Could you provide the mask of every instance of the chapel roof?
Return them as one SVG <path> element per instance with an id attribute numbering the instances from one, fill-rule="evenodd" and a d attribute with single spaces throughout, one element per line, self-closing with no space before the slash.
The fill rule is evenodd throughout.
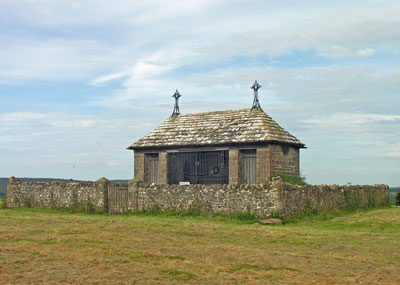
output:
<path id="1" fill-rule="evenodd" d="M 160 148 L 183 147 L 218 145 L 243 144 L 250 143 L 278 143 L 287 144 L 302 148 L 306 146 L 302 142 L 281 127 L 260 108 L 208 112 L 200 113 L 172 115 L 168 118 L 158 127 L 149 134 L 132 144 L 128 149 Z"/>

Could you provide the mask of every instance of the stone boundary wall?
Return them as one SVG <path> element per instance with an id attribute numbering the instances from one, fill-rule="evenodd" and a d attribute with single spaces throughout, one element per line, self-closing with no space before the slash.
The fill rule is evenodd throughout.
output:
<path id="1" fill-rule="evenodd" d="M 17 207 L 71 207 L 81 205 L 91 205 L 96 209 L 103 210 L 105 206 L 107 185 L 107 179 L 101 179 L 92 183 L 76 183 L 54 182 L 21 182 L 17 179 L 12 177 L 8 180 L 6 197 L 7 201 L 7 206 L 12 208 Z"/>
<path id="2" fill-rule="evenodd" d="M 161 185 L 139 183 L 132 179 L 128 185 L 128 198 L 127 209 L 122 210 L 135 211 L 152 210 L 186 212 L 184 211 L 200 211 L 210 213 L 218 213 L 228 215 L 249 212 L 261 218 L 268 217 L 274 214 L 289 217 L 312 210 L 327 211 L 337 208 L 344 209 L 353 209 L 367 207 L 373 208 L 389 205 L 389 187 L 385 185 L 340 186 L 336 185 L 314 185 L 296 186 L 284 183 L 280 177 L 277 177 L 267 184 L 245 185 L 232 184 L 226 185 Z M 61 182 L 41 183 L 21 182 L 12 177 L 8 180 L 7 191 L 7 207 L 70 207 L 77 203 L 85 204 L 89 202 L 96 209 L 107 211 L 112 202 L 108 200 L 107 190 L 111 182 L 104 178 L 92 183 L 67 183 Z"/>
<path id="3" fill-rule="evenodd" d="M 387 206 L 389 205 L 389 186 L 381 184 L 373 185 L 347 185 L 343 186 L 335 185 L 312 185 L 298 186 L 285 183 L 281 183 L 280 196 L 281 210 L 280 214 L 284 216 L 292 216 L 305 211 L 329 211 L 335 209 L 353 210 L 359 208 L 371 208 Z"/>
<path id="4" fill-rule="evenodd" d="M 199 211 L 209 213 L 218 213 L 227 215 L 250 212 L 258 216 L 263 217 L 269 216 L 273 212 L 278 212 L 279 199 L 277 184 L 281 181 L 275 181 L 269 184 L 249 185 L 161 185 L 150 184 L 132 183 L 129 185 L 130 197 L 135 197 L 131 204 L 131 209 L 142 210 L 153 210 L 185 212 L 190 211 Z"/>

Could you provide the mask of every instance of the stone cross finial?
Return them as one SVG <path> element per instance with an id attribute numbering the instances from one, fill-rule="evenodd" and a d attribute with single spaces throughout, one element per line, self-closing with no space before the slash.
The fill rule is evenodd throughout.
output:
<path id="1" fill-rule="evenodd" d="M 176 91 L 172 97 L 176 98 L 175 99 L 175 104 L 174 109 L 172 115 L 172 116 L 177 115 L 181 114 L 180 113 L 178 102 L 179 98 L 182 96 L 176 88 Z"/>
<path id="2" fill-rule="evenodd" d="M 251 109 L 252 109 L 256 108 L 261 109 L 261 108 L 258 97 L 258 88 L 259 90 L 262 86 L 258 84 L 257 80 L 256 79 L 254 83 L 250 88 L 254 90 L 254 96 L 253 105 Z"/>

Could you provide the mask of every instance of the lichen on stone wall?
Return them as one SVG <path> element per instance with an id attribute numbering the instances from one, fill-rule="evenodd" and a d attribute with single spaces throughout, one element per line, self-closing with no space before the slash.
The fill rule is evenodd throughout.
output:
<path id="1" fill-rule="evenodd" d="M 100 209 L 104 209 L 104 194 L 98 183 L 76 183 L 54 182 L 21 182 L 14 178 L 10 178 L 7 187 L 7 203 L 8 207 L 60 207 L 77 207 L 81 205 L 93 204 L 93 208 Z"/>
<path id="2" fill-rule="evenodd" d="M 41 183 L 21 182 L 14 178 L 10 178 L 7 187 L 7 207 L 77 207 L 77 205 L 84 205 L 88 208 L 98 209 L 107 211 L 111 206 L 117 212 L 153 210 L 182 212 L 199 211 L 205 213 L 215 213 L 229 215 L 249 212 L 260 218 L 275 216 L 288 217 L 307 212 L 320 211 L 329 211 L 335 209 L 354 210 L 360 208 L 370 208 L 387 206 L 389 202 L 389 189 L 387 185 L 356 185 L 352 186 L 326 185 L 313 185 L 297 186 L 286 183 L 279 177 L 273 177 L 271 182 L 251 185 L 236 184 L 220 185 L 187 185 L 145 184 L 132 179 L 125 188 L 125 194 L 127 187 L 126 203 L 121 211 L 117 211 L 118 205 L 110 205 L 114 202 L 108 199 L 109 186 L 118 186 L 118 184 L 113 184 L 107 179 L 99 180 L 93 183 L 65 183 L 61 182 Z"/>

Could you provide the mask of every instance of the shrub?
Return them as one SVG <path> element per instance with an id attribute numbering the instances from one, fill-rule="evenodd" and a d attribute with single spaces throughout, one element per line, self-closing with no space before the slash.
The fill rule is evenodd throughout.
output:
<path id="1" fill-rule="evenodd" d="M 31 208 L 33 205 L 33 201 L 31 200 L 34 200 L 30 197 L 24 197 L 23 200 L 23 206 L 27 208 Z"/>
<path id="2" fill-rule="evenodd" d="M 307 185 L 306 180 L 306 178 L 301 176 L 293 176 L 283 173 L 279 174 L 275 176 L 272 176 L 270 179 L 270 181 L 272 181 L 272 178 L 280 176 L 284 182 L 294 185 L 297 185 L 302 186 Z"/>
<path id="3" fill-rule="evenodd" d="M 371 195 L 372 196 L 368 196 L 367 200 L 368 204 L 368 208 L 373 208 L 377 207 L 377 203 L 375 197 Z"/>
<path id="4" fill-rule="evenodd" d="M 79 207 L 77 192 L 74 189 L 72 192 L 71 202 L 71 206 L 69 207 L 74 211 L 76 211 Z"/>
<path id="5" fill-rule="evenodd" d="M 359 193 L 352 191 L 348 191 L 350 192 L 345 192 L 345 210 L 352 211 L 354 211 L 361 208 L 362 202 Z"/>
<path id="6" fill-rule="evenodd" d="M 1 199 L 0 206 L 0 208 L 7 208 L 7 202 L 6 198 L 2 198 L 4 199 Z"/>
<path id="7" fill-rule="evenodd" d="M 93 204 L 90 200 L 89 197 L 86 201 L 86 206 L 85 204 L 84 210 L 86 213 L 91 214 L 95 212 L 95 208 Z"/>

